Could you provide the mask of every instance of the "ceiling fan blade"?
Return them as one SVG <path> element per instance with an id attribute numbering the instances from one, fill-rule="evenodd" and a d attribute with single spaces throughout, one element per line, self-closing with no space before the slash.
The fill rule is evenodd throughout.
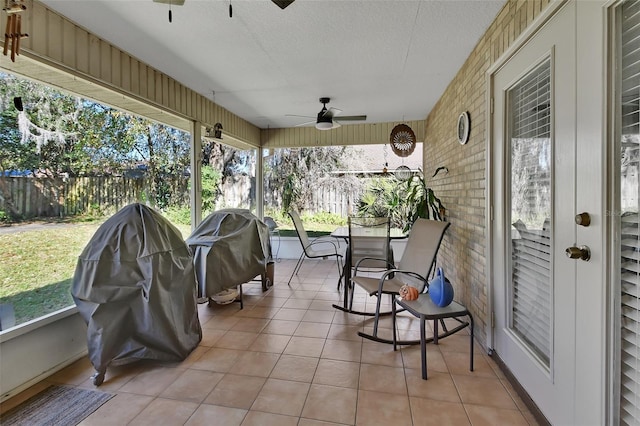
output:
<path id="1" fill-rule="evenodd" d="M 298 124 L 293 127 L 300 127 L 305 126 L 311 124 L 315 124 L 316 122 L 316 120 L 311 120 L 313 121 L 310 121 Z"/>
<path id="2" fill-rule="evenodd" d="M 368 118 L 367 117 L 366 115 L 358 115 L 356 116 L 341 116 L 337 117 L 338 120 L 343 121 L 364 121 Z"/>
<path id="3" fill-rule="evenodd" d="M 152 0 L 155 2 L 173 5 L 177 6 L 181 6 L 184 5 L 185 0 Z"/>
<path id="4" fill-rule="evenodd" d="M 303 115 L 286 114 L 285 115 L 286 117 L 297 117 L 310 118 L 312 119 L 316 117 Z"/>
<path id="5" fill-rule="evenodd" d="M 332 107 L 331 107 L 325 112 L 324 116 L 334 117 L 342 113 L 342 110 Z"/>
<path id="6" fill-rule="evenodd" d="M 284 9 L 290 5 L 295 0 L 272 0 L 272 2 L 279 6 L 282 9 Z"/>

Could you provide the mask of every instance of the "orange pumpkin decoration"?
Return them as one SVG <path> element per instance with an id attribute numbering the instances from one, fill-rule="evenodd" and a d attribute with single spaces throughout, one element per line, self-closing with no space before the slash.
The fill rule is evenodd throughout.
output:
<path id="1" fill-rule="evenodd" d="M 410 301 L 412 300 L 416 300 L 417 299 L 419 294 L 418 289 L 412 286 L 405 284 L 400 288 L 399 293 L 402 298 L 402 299 Z"/>

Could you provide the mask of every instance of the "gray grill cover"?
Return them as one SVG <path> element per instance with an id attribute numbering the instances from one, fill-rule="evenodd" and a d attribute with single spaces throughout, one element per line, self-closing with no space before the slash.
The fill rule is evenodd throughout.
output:
<path id="1" fill-rule="evenodd" d="M 258 275 L 265 273 L 270 254 L 269 228 L 248 210 L 242 209 L 223 209 L 212 213 L 197 227 L 186 241 L 194 254 L 194 262 L 198 284 L 198 297 L 210 297 L 226 289 L 233 288 L 240 284 L 245 283 L 253 279 Z"/>
<path id="2" fill-rule="evenodd" d="M 147 359 L 167 361 L 182 361 L 198 345 L 202 336 L 197 310 L 196 297 L 196 284 L 191 254 L 179 231 L 155 210 L 141 204 L 133 204 L 123 208 L 100 226 L 79 257 L 72 285 L 72 295 L 81 315 L 88 325 L 87 335 L 89 357 L 97 372 L 103 372 L 112 361 L 123 363 L 139 359 Z"/>

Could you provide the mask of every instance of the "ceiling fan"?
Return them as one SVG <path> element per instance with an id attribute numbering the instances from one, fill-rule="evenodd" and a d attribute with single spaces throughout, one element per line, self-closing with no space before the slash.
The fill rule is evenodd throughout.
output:
<path id="1" fill-rule="evenodd" d="M 184 5 L 185 0 L 152 0 L 155 2 L 166 4 L 174 5 L 176 6 L 180 6 Z"/>
<path id="2" fill-rule="evenodd" d="M 343 116 L 339 115 L 342 111 L 339 109 L 331 107 L 327 109 L 326 104 L 330 103 L 330 98 L 326 97 L 322 97 L 318 100 L 323 104 L 323 109 L 318 113 L 315 121 L 309 121 L 295 126 L 298 127 L 313 123 L 315 123 L 315 127 L 319 130 L 330 130 L 341 126 L 341 122 L 348 121 L 365 121 L 367 117 L 366 115 Z M 312 118 L 314 117 L 287 114 L 287 116 Z"/>
<path id="3" fill-rule="evenodd" d="M 155 2 L 173 5 L 180 6 L 184 5 L 185 0 L 152 0 Z M 282 9 L 284 9 L 294 2 L 294 0 L 272 0 L 272 2 L 279 6 Z"/>
<path id="4" fill-rule="evenodd" d="M 284 9 L 290 5 L 295 0 L 272 0 L 272 2 L 279 6 L 282 9 Z"/>
<path id="5" fill-rule="evenodd" d="M 181 6 L 185 4 L 185 0 L 153 0 L 153 2 L 161 3 L 165 4 L 169 4 L 169 10 L 168 17 L 170 24 L 172 21 L 172 16 L 171 5 Z M 282 9 L 284 9 L 294 2 L 296 0 L 270 0 Z M 231 18 L 233 15 L 233 10 L 231 0 L 229 2 L 229 17 Z"/>

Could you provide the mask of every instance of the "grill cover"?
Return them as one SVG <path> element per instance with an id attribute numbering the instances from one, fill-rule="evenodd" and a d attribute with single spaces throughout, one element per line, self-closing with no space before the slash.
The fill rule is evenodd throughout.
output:
<path id="1" fill-rule="evenodd" d="M 197 313 L 196 294 L 196 284 L 191 254 L 178 229 L 156 211 L 142 204 L 132 204 L 123 208 L 100 226 L 79 257 L 74 276 L 71 293 L 81 315 L 88 325 L 87 336 L 89 357 L 96 370 L 103 373 L 111 362 L 123 363 L 139 359 L 148 359 L 174 362 L 183 360 L 200 342 L 202 335 Z"/>
<path id="2" fill-rule="evenodd" d="M 269 228 L 247 209 L 223 209 L 212 213 L 203 220 L 186 241 L 194 255 L 194 262 L 198 285 L 198 297 L 210 297 L 226 289 L 233 288 L 240 284 L 248 282 L 258 275 L 265 273 L 270 254 L 270 238 Z"/>

